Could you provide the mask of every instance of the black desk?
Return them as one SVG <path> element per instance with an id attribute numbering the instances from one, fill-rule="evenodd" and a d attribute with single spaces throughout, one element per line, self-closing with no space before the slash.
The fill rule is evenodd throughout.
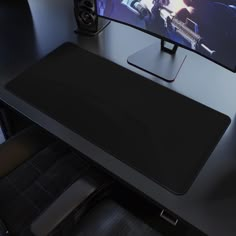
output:
<path id="1" fill-rule="evenodd" d="M 123 180 L 149 197 L 159 204 L 168 209 L 209 235 L 215 236 L 228 235 L 235 235 L 236 229 L 236 213 L 234 209 L 236 202 L 236 191 L 234 187 L 236 179 L 236 150 L 235 146 L 236 134 L 235 124 L 236 100 L 236 75 L 194 54 L 187 52 L 188 56 L 175 82 L 170 84 L 153 77 L 130 66 L 126 62 L 127 56 L 156 41 L 156 39 L 133 29 L 112 22 L 97 38 L 77 37 L 73 32 L 75 25 L 73 15 L 72 2 L 65 0 L 45 1 L 29 0 L 32 12 L 33 25 L 23 24 L 19 19 L 11 26 L 11 30 L 6 30 L 6 24 L 0 23 L 0 31 L 5 30 L 0 39 L 0 49 L 4 48 L 4 53 L 0 53 L 0 99 L 4 101 L 29 118 L 77 149 L 85 153 L 88 157 L 112 172 Z M 104 56 L 124 66 L 133 70 L 158 83 L 226 114 L 231 117 L 232 122 L 224 136 L 199 174 L 197 178 L 187 193 L 181 196 L 175 195 L 95 146 L 78 135 L 51 118 L 28 105 L 5 90 L 2 86 L 20 72 L 65 41 L 72 41 L 93 52 Z"/>

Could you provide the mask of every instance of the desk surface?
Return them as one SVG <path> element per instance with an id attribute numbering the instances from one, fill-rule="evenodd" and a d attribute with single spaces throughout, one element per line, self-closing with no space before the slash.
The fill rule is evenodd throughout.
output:
<path id="1" fill-rule="evenodd" d="M 167 208 L 180 217 L 209 235 L 215 236 L 228 235 L 235 235 L 236 229 L 236 212 L 234 208 L 236 204 L 236 191 L 234 187 L 236 179 L 236 149 L 234 143 L 236 139 L 235 117 L 236 107 L 236 75 L 205 59 L 186 50 L 187 59 L 177 77 L 176 82 L 168 83 L 139 70 L 127 64 L 127 57 L 138 50 L 157 41 L 157 39 L 132 28 L 112 22 L 105 30 L 96 37 L 77 36 L 73 32 L 76 26 L 73 16 L 72 1 L 63 0 L 41 1 L 29 0 L 32 16 L 32 20 L 30 24 L 31 17 L 24 12 L 25 7 L 12 9 L 0 6 L 0 28 L 1 32 L 0 43 L 0 98 L 14 108 L 66 142 L 84 153 L 90 158 L 165 208 Z M 101 150 L 58 122 L 27 104 L 4 89 L 4 85 L 22 71 L 57 47 L 65 41 L 71 41 L 95 53 L 103 56 L 160 84 L 228 115 L 232 121 L 228 129 L 187 193 L 180 196 L 175 195 L 113 157 Z"/>

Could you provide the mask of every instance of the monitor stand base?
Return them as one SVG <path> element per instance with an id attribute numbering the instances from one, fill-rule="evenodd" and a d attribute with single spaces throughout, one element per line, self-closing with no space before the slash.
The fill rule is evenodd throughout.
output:
<path id="1" fill-rule="evenodd" d="M 173 82 L 176 78 L 186 58 L 186 55 L 184 55 L 178 52 L 176 52 L 177 46 L 174 46 L 174 53 L 172 49 L 164 48 L 163 47 L 163 42 L 160 43 L 156 43 L 143 49 L 128 57 L 128 63 L 155 76 L 159 77 L 164 80 L 168 82 Z"/>

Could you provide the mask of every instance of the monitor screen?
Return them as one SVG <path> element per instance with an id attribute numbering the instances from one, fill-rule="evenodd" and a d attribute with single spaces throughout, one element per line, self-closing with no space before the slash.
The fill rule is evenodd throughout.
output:
<path id="1" fill-rule="evenodd" d="M 96 0 L 97 15 L 105 17 L 129 25 L 142 30 L 161 39 L 175 44 L 191 50 L 213 61 L 234 72 L 236 71 L 236 0 L 220 0 L 216 1 L 212 0 Z"/>

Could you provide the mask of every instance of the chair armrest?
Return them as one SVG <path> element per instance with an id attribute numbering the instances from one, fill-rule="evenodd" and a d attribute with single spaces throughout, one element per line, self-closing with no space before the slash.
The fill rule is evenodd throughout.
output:
<path id="1" fill-rule="evenodd" d="M 45 211 L 32 223 L 31 228 L 31 232 L 36 236 L 46 236 L 51 232 L 72 213 L 75 209 L 83 211 L 84 209 L 84 205 L 89 205 L 88 202 L 94 200 L 101 193 L 110 186 L 111 182 L 102 177 L 96 176 L 96 180 L 92 175 L 87 175 L 82 177 L 73 184 L 61 195 L 53 202 L 49 208 Z"/>

